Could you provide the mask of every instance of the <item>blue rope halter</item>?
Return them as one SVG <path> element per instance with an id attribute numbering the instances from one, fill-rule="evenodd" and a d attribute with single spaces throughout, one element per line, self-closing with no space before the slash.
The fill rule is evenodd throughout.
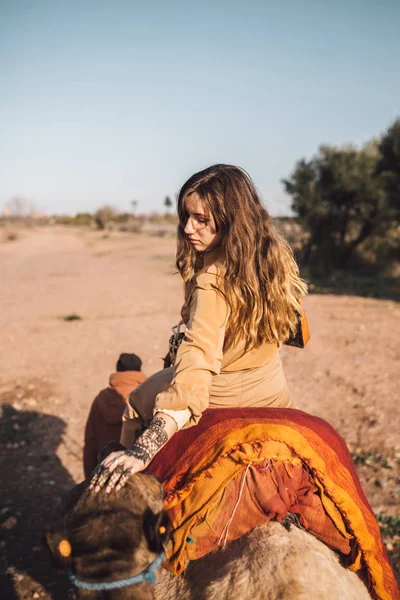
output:
<path id="1" fill-rule="evenodd" d="M 69 577 L 72 583 L 77 587 L 92 591 L 102 591 L 122 588 L 131 585 L 138 584 L 145 581 L 152 584 L 156 583 L 155 571 L 160 567 L 164 559 L 164 554 L 162 551 L 156 558 L 148 567 L 148 568 L 137 575 L 128 578 L 112 581 L 93 583 L 80 580 L 71 572 L 69 573 Z"/>

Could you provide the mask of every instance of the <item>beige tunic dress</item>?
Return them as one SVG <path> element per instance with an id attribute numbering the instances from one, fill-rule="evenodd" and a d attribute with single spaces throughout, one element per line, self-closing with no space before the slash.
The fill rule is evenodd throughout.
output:
<path id="1" fill-rule="evenodd" d="M 228 313 L 228 306 L 222 294 L 218 291 L 224 268 L 218 256 L 218 251 L 204 252 L 204 262 L 201 269 L 197 271 L 193 283 L 187 291 L 186 301 L 182 309 L 182 317 L 186 325 L 185 337 L 178 350 L 174 367 L 157 372 L 132 392 L 125 412 L 121 443 L 128 446 L 132 444 L 139 428 L 151 422 L 155 410 L 180 411 L 188 408 L 191 416 L 185 427 L 195 425 L 206 408 L 265 406 L 288 407 L 291 401 L 279 354 L 277 345 L 266 342 L 244 353 L 245 341 L 241 340 L 225 352 L 223 347 Z"/>

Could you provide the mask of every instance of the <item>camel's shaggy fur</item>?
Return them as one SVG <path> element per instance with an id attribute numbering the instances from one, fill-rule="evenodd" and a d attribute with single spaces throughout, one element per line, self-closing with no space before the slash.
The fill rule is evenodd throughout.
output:
<path id="1" fill-rule="evenodd" d="M 366 600 L 370 598 L 366 588 L 357 576 L 342 567 L 334 553 L 308 533 L 292 526 L 289 531 L 275 521 L 254 530 L 226 547 L 189 564 L 183 576 L 174 577 L 162 568 L 155 587 L 147 583 L 107 592 L 89 592 L 79 590 L 78 597 L 82 600 L 187 600 L 229 600 L 233 598 L 243 600 L 299 600 L 314 597 L 320 600 L 336 600 L 341 597 L 350 600 Z M 162 510 L 162 488 L 154 478 L 140 474 L 130 478 L 127 485 L 118 493 L 83 494 L 75 505 L 69 508 L 66 519 L 66 534 L 72 546 L 72 559 L 67 563 L 78 577 L 92 581 L 108 580 L 128 577 L 137 574 L 153 561 L 161 547 L 160 524 L 165 523 L 165 516 Z M 69 501 L 76 502 L 72 495 Z"/>
<path id="2" fill-rule="evenodd" d="M 234 598 L 246 600 L 307 600 L 312 597 L 322 600 L 336 600 L 341 597 L 350 600 L 366 600 L 370 598 L 366 588 L 357 575 L 343 568 L 333 552 L 310 534 L 293 526 L 288 531 L 275 521 L 254 530 L 242 538 L 229 544 L 226 549 L 217 551 L 189 564 L 184 575 L 175 577 L 163 571 L 156 589 L 155 599 L 160 600 L 218 600 L 230 600 Z"/>

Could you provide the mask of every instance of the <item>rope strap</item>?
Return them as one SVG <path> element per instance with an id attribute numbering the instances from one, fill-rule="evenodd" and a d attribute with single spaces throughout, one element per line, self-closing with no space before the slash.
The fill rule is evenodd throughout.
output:
<path id="1" fill-rule="evenodd" d="M 70 580 L 76 587 L 92 591 L 103 591 L 122 588 L 128 586 L 138 584 L 145 581 L 152 584 L 156 583 L 155 571 L 160 567 L 164 559 L 164 554 L 162 551 L 156 558 L 148 567 L 148 568 L 137 575 L 127 578 L 113 581 L 101 582 L 88 582 L 80 580 L 70 571 L 69 576 Z"/>

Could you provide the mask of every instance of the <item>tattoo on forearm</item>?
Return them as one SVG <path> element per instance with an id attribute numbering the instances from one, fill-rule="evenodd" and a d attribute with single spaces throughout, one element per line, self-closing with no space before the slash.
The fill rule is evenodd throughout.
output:
<path id="1" fill-rule="evenodd" d="M 154 456 L 158 451 L 168 440 L 168 435 L 166 431 L 166 421 L 161 417 L 157 416 L 152 421 L 149 426 L 136 442 L 126 453 L 142 461 L 146 464 L 151 461 Z"/>

